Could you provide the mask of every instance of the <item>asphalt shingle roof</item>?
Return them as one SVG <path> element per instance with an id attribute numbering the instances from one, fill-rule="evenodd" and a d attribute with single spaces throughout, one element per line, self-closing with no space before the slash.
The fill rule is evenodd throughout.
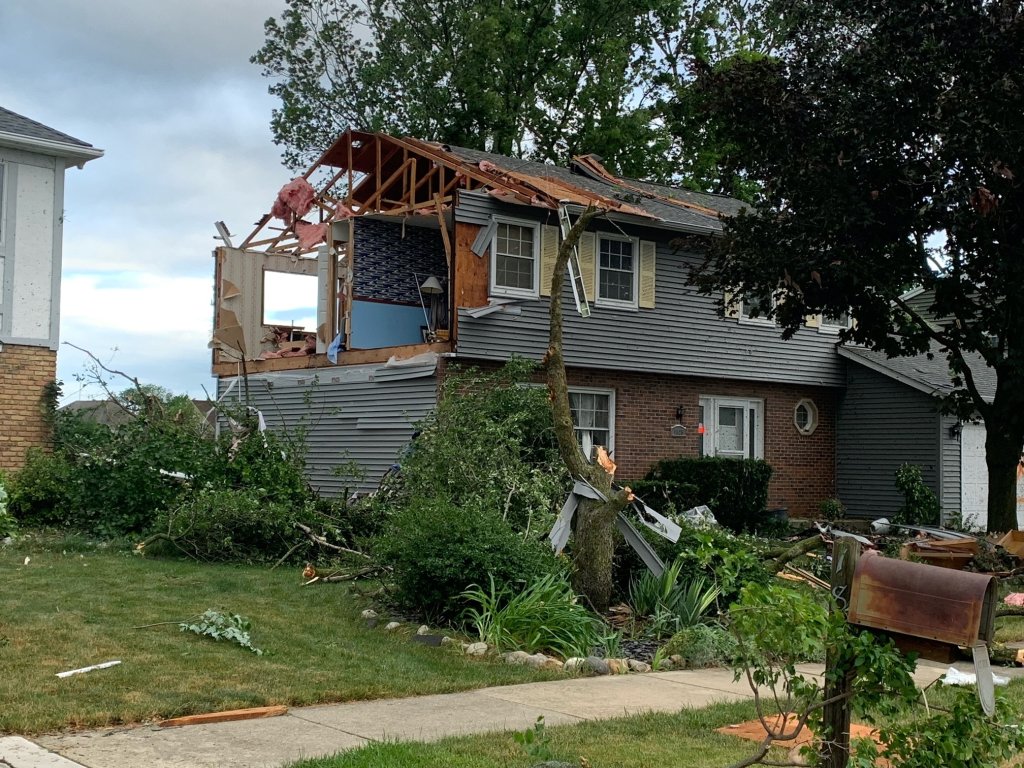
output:
<path id="1" fill-rule="evenodd" d="M 888 358 L 885 353 L 854 346 L 842 346 L 838 348 L 843 357 L 913 386 L 920 390 L 940 396 L 948 394 L 954 389 L 946 351 L 933 341 L 930 352 L 916 356 Z M 991 402 L 995 395 L 997 379 L 995 370 L 987 365 L 981 355 L 969 354 L 967 358 L 979 391 L 986 401 Z"/>
<path id="2" fill-rule="evenodd" d="M 4 133 L 27 138 L 62 143 L 92 149 L 92 145 L 26 117 L 1 107 L 0 108 L 0 133 Z"/>
<path id="3" fill-rule="evenodd" d="M 462 160 L 474 163 L 488 161 L 505 170 L 541 177 L 546 177 L 567 183 L 589 192 L 629 203 L 660 220 L 688 227 L 711 228 L 720 232 L 721 224 L 718 217 L 642 195 L 638 195 L 635 189 L 602 180 L 555 165 L 513 158 L 484 151 L 453 146 L 449 146 L 446 150 Z M 629 180 L 630 186 L 642 189 L 652 194 L 677 199 L 682 202 L 709 208 L 724 215 L 735 215 L 744 205 L 741 201 L 726 197 L 692 192 L 667 186 Z"/>

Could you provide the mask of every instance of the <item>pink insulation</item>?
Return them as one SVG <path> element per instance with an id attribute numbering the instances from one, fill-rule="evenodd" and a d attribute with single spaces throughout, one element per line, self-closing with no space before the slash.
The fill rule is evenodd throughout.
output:
<path id="1" fill-rule="evenodd" d="M 299 177 L 289 182 L 282 187 L 271 209 L 271 215 L 288 223 L 306 214 L 312 206 L 315 195 L 315 191 L 306 179 Z"/>
<path id="2" fill-rule="evenodd" d="M 293 225 L 298 239 L 300 248 L 305 250 L 310 249 L 315 245 L 325 240 L 327 232 L 328 224 L 326 223 L 314 224 L 300 220 Z"/>
<path id="3" fill-rule="evenodd" d="M 1009 606 L 1013 606 L 1024 607 L 1024 593 L 1018 593 L 1009 593 L 1004 599 L 1004 603 Z"/>

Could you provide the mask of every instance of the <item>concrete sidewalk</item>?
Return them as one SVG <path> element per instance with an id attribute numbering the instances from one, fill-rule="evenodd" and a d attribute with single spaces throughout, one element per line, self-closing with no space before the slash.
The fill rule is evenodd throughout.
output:
<path id="1" fill-rule="evenodd" d="M 62 768 L 140 768 L 275 768 L 303 758 L 329 755 L 378 740 L 433 740 L 452 735 L 526 729 L 543 715 L 548 726 L 653 711 L 667 712 L 753 697 L 745 682 L 733 683 L 731 671 L 715 669 L 583 678 L 491 688 L 463 693 L 296 708 L 277 718 L 169 728 L 142 726 L 50 735 L 35 738 L 33 743 L 19 737 L 0 738 L 0 768 Z M 947 666 L 921 663 L 916 677 L 920 685 L 928 685 L 943 674 Z M 822 665 L 806 665 L 800 669 L 807 674 L 821 675 Z"/>

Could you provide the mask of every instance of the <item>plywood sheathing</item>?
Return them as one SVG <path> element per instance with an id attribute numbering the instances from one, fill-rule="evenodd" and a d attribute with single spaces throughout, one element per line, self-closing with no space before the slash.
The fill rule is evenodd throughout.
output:
<path id="1" fill-rule="evenodd" d="M 361 350 L 348 350 L 343 352 L 338 364 L 351 365 L 360 365 L 376 363 L 386 363 L 390 358 L 405 359 L 427 352 L 442 354 L 451 352 L 452 346 L 450 342 L 429 343 Z M 287 370 L 315 369 L 333 366 L 325 354 L 316 354 L 307 356 L 247 361 L 246 370 L 249 375 Z M 213 364 L 213 375 L 218 376 L 232 376 L 241 374 L 240 365 L 236 362 L 225 361 Z"/>
<path id="2" fill-rule="evenodd" d="M 489 258 L 476 256 L 470 248 L 482 227 L 459 222 L 456 226 L 455 251 L 455 302 L 457 308 L 467 308 L 482 307 L 488 305 L 488 280 Z"/>

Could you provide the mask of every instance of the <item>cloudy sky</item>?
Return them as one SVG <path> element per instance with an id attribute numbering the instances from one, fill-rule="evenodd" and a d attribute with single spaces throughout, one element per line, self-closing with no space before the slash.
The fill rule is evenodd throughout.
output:
<path id="1" fill-rule="evenodd" d="M 61 340 L 92 350 L 100 359 L 145 381 L 198 396 L 211 387 L 209 341 L 211 324 L 213 221 L 224 220 L 233 234 L 243 236 L 270 205 L 279 187 L 290 178 L 267 127 L 274 101 L 266 92 L 267 82 L 248 59 L 263 41 L 263 20 L 282 11 L 282 0 L 1 0 L 0 15 L 0 105 L 102 148 L 106 156 L 66 174 Z M 85 370 L 85 356 L 62 344 L 58 357 L 58 376 L 63 380 L 66 398 L 97 397 L 96 388 L 83 388 L 74 378 Z"/>

